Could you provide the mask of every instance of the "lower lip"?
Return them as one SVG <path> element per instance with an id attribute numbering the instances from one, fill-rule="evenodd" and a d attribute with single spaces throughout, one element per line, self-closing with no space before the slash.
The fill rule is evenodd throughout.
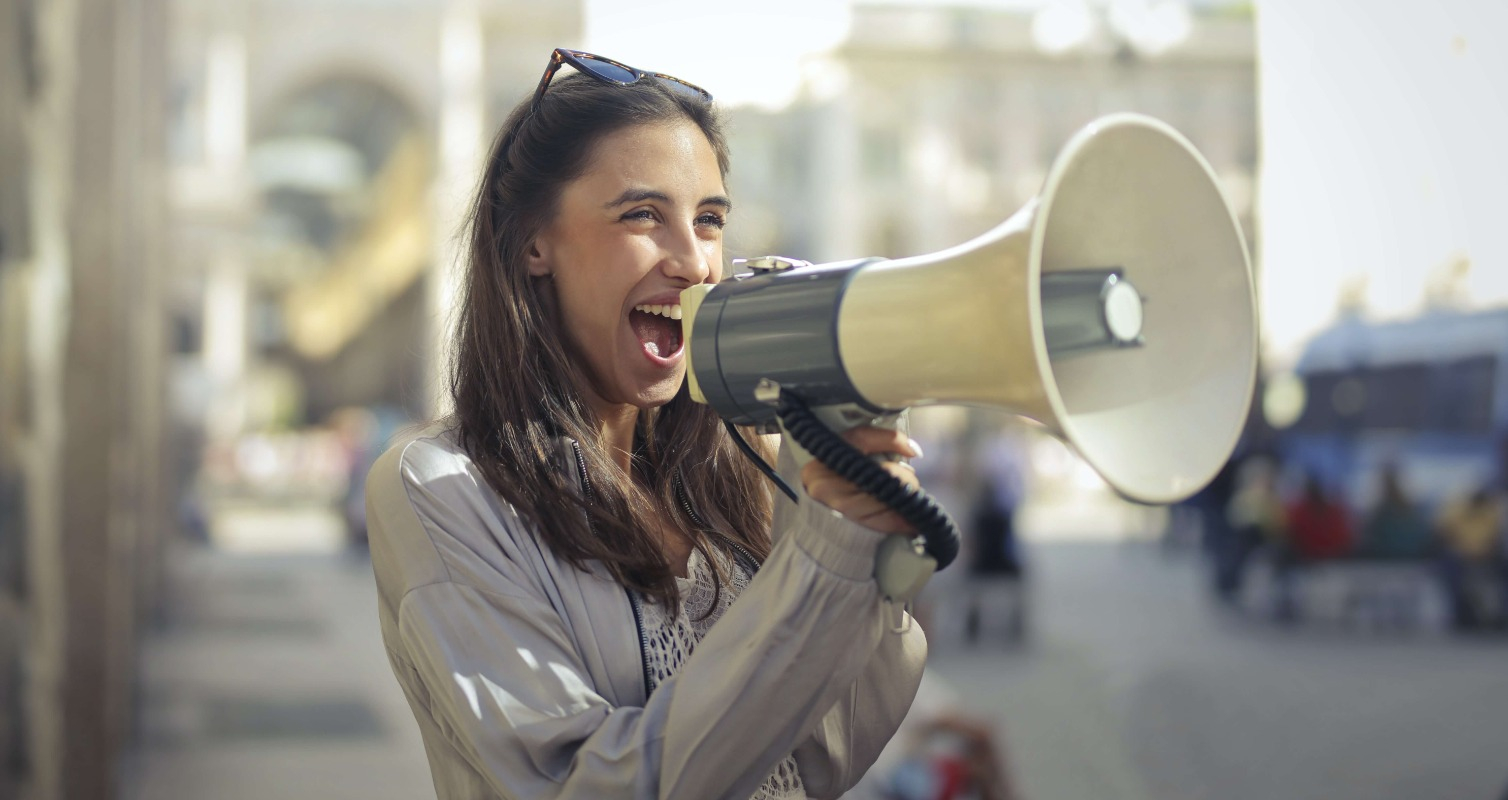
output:
<path id="1" fill-rule="evenodd" d="M 666 368 L 674 366 L 682 360 L 685 351 L 684 342 L 681 347 L 668 357 L 663 357 L 653 354 L 648 347 L 641 343 L 641 351 L 650 362 L 659 367 Z"/>

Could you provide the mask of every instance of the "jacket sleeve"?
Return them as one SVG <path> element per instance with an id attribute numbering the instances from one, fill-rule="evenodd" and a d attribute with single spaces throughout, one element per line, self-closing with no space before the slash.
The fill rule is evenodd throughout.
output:
<path id="1" fill-rule="evenodd" d="M 794 753 L 807 796 L 818 799 L 838 797 L 859 782 L 894 735 L 911 706 L 920 685 L 927 653 L 927 641 L 921 627 L 903 609 L 882 605 L 885 631 L 859 677 L 838 695 L 838 699 Z M 789 448 L 782 448 L 778 465 L 781 476 L 794 486 L 799 485 L 799 470 Z M 781 517 L 806 514 L 808 509 L 793 510 L 782 498 L 777 498 L 776 532 L 811 522 L 786 521 Z M 802 502 L 820 508 L 802 495 Z"/>
<path id="2" fill-rule="evenodd" d="M 397 605 L 398 644 L 441 734 L 497 795 L 507 798 L 748 798 L 782 757 L 812 739 L 823 754 L 823 784 L 852 783 L 873 758 L 874 743 L 854 734 L 850 722 L 864 717 L 847 709 L 877 695 L 886 697 L 885 720 L 909 704 L 916 683 L 896 658 L 874 659 L 893 624 L 870 575 L 880 535 L 842 520 L 805 498 L 762 569 L 673 677 L 661 684 L 643 707 L 614 707 L 593 686 L 566 624 L 521 558 L 488 561 L 490 572 L 478 580 L 458 581 L 452 577 L 476 569 L 475 563 L 408 591 Z M 405 476 L 406 509 L 375 509 L 379 515 L 408 515 L 437 543 L 451 540 L 444 526 L 463 518 L 434 507 L 438 499 Z M 445 554 L 450 559 L 468 558 L 461 547 Z M 876 683 L 895 683 L 876 693 Z"/>
<path id="3" fill-rule="evenodd" d="M 863 672 L 821 720 L 811 735 L 794 753 L 807 795 L 818 800 L 839 797 L 858 782 L 875 762 L 908 713 L 920 684 L 927 651 L 927 642 L 921 627 L 913 620 L 907 620 L 906 633 L 887 632 Z"/>

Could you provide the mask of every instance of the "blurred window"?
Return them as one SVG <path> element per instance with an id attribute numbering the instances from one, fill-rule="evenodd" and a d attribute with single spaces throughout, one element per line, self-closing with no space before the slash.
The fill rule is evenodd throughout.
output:
<path id="1" fill-rule="evenodd" d="M 862 167 L 866 177 L 872 181 L 889 181 L 900 177 L 901 145 L 898 135 L 891 129 L 871 129 L 863 132 L 861 140 Z"/>
<path id="2" fill-rule="evenodd" d="M 1469 434 L 1489 432 L 1492 424 L 1493 393 L 1497 367 L 1496 356 L 1480 356 L 1451 362 L 1400 364 L 1341 371 L 1316 372 L 1305 376 L 1307 404 L 1295 430 L 1310 433 L 1345 433 L 1366 430 L 1398 430 Z"/>
<path id="3" fill-rule="evenodd" d="M 1365 394 L 1360 404 L 1361 427 L 1369 429 L 1417 430 L 1425 427 L 1430 396 L 1431 366 L 1423 364 L 1405 364 L 1363 370 L 1357 377 Z"/>
<path id="4" fill-rule="evenodd" d="M 1495 356 L 1481 356 L 1438 366 L 1433 384 L 1428 425 L 1433 429 L 1458 433 L 1485 433 L 1491 429 L 1494 385 L 1496 380 L 1497 360 Z"/>

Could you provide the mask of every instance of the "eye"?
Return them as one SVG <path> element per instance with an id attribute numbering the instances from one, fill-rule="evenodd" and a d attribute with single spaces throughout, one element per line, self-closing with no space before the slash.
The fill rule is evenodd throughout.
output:
<path id="1" fill-rule="evenodd" d="M 621 220 L 626 221 L 638 221 L 651 222 L 655 220 L 655 215 L 653 210 L 648 208 L 639 208 L 622 215 Z"/>
<path id="2" fill-rule="evenodd" d="M 723 229 L 727 223 L 725 217 L 721 214 L 713 212 L 704 212 L 695 219 L 698 226 L 709 227 L 717 229 Z"/>

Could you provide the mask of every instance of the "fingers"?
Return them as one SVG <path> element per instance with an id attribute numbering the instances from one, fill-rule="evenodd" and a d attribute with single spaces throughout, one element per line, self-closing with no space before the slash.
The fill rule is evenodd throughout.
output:
<path id="1" fill-rule="evenodd" d="M 864 492 L 816 460 L 803 467 L 801 477 L 804 488 L 811 498 L 840 513 L 850 520 L 882 533 L 893 534 L 913 534 L 914 528 L 882 502 Z M 921 455 L 921 448 L 903 434 L 896 431 L 865 426 L 847 431 L 842 436 L 865 455 L 888 454 L 915 457 Z M 881 467 L 909 486 L 920 488 L 914 469 L 904 462 L 879 462 Z"/>
<path id="2" fill-rule="evenodd" d="M 899 431 L 869 426 L 859 426 L 840 434 L 847 442 L 866 455 L 887 454 L 894 454 L 910 458 L 918 458 L 922 456 L 920 445 Z"/>

